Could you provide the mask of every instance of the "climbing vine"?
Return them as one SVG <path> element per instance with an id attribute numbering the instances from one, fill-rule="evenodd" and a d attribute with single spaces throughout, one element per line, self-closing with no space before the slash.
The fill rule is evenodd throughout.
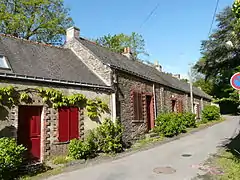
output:
<path id="1" fill-rule="evenodd" d="M 98 98 L 94 99 L 88 99 L 82 94 L 75 94 L 68 96 L 64 95 L 61 91 L 53 89 L 54 88 L 43 89 L 45 88 L 41 88 L 39 89 L 38 90 L 39 94 L 43 99 L 44 102 L 52 105 L 53 108 L 59 108 L 65 106 L 73 106 L 77 107 L 82 108 L 86 107 L 87 113 L 87 115 L 91 118 L 97 118 L 101 113 L 109 111 L 108 110 L 108 105 Z"/>
<path id="2" fill-rule="evenodd" d="M 61 91 L 51 88 L 38 88 L 32 90 L 36 91 L 43 100 L 44 103 L 46 103 L 52 107 L 56 109 L 65 106 L 73 106 L 81 108 L 86 108 L 87 112 L 87 115 L 91 118 L 95 118 L 100 117 L 101 113 L 109 111 L 108 106 L 108 105 L 98 98 L 92 99 L 87 99 L 85 95 L 81 94 L 75 94 L 68 96 L 64 95 Z M 5 87 L 1 87 L 0 90 L 0 104 L 4 106 L 12 107 L 13 105 L 17 105 L 21 102 L 29 103 L 31 102 L 31 98 L 27 92 L 23 90 L 19 91 L 12 86 L 9 86 Z"/>
<path id="3" fill-rule="evenodd" d="M 30 96 L 25 92 L 21 92 L 21 93 L 16 90 L 13 86 L 9 86 L 5 87 L 1 87 L 0 90 L 0 104 L 4 106 L 11 107 L 14 105 L 18 105 L 20 101 L 23 102 L 28 103 L 30 99 Z"/>

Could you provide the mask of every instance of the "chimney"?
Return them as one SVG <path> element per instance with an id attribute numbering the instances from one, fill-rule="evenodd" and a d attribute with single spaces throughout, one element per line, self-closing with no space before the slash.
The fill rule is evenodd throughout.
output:
<path id="1" fill-rule="evenodd" d="M 154 64 L 154 67 L 160 72 L 162 72 L 162 66 L 160 65 L 159 64 L 157 60 L 156 60 Z"/>
<path id="2" fill-rule="evenodd" d="M 180 80 L 180 74 L 176 74 L 174 75 L 172 76 Z"/>
<path id="3" fill-rule="evenodd" d="M 132 57 L 132 55 L 130 47 L 125 47 L 124 50 L 125 51 L 121 54 L 127 57 L 129 59 L 133 58 Z"/>
<path id="4" fill-rule="evenodd" d="M 67 29 L 66 32 L 66 42 L 68 42 L 75 38 L 79 38 L 80 36 L 80 29 L 76 27 L 71 27 Z"/>

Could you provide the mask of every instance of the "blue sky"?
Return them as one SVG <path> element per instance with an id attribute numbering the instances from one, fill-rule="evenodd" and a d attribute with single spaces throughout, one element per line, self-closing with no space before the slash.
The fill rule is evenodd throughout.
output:
<path id="1" fill-rule="evenodd" d="M 217 0 L 149 0 L 147 4 L 145 0 L 78 0 L 65 0 L 66 7 L 71 9 L 70 14 L 74 21 L 76 26 L 80 28 L 82 37 L 91 38 L 96 38 L 108 34 L 108 33 L 113 34 L 122 33 L 129 34 L 132 32 L 136 32 L 142 35 L 146 42 L 146 49 L 150 56 L 146 59 L 153 62 L 157 59 L 162 66 L 164 71 L 175 73 L 179 73 L 186 77 L 189 66 L 187 64 L 196 62 L 200 56 L 200 49 L 201 41 L 207 38 L 215 6 Z M 220 0 L 218 9 L 218 13 L 225 7 L 232 4 L 233 0 Z M 160 1 L 160 5 L 158 8 L 148 21 L 141 27 L 141 25 L 153 9 Z"/>

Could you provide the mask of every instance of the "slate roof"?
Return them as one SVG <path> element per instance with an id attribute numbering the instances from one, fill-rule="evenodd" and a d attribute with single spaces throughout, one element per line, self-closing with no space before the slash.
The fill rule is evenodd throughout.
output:
<path id="1" fill-rule="evenodd" d="M 0 35 L 0 54 L 6 56 L 12 68 L 12 72 L 7 71 L 10 73 L 31 76 L 62 80 L 68 81 L 72 81 L 81 83 L 86 84 L 92 84 L 102 86 L 106 86 L 102 80 L 101 80 L 91 71 L 86 66 L 70 49 L 65 49 L 37 43 L 24 40 L 4 35 Z M 8 72 L 2 69 L 0 72 Z"/>
<path id="2" fill-rule="evenodd" d="M 87 48 L 105 64 L 107 64 L 114 68 L 122 70 L 130 73 L 150 81 L 158 83 L 166 86 L 172 88 L 189 93 L 190 93 L 190 87 L 188 83 L 186 82 L 181 81 L 176 78 L 175 78 L 170 75 L 163 72 L 159 72 L 158 70 L 153 67 L 140 62 L 135 60 L 131 60 L 119 53 L 116 53 L 109 50 L 92 42 L 80 37 L 78 41 Z M 198 88 L 194 87 L 193 88 L 193 94 L 207 99 L 211 99 L 211 97 L 207 94 Z"/>

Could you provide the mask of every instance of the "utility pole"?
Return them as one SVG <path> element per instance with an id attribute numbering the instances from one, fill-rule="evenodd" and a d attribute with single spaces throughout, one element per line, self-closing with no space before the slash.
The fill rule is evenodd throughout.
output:
<path id="1" fill-rule="evenodd" d="M 190 96 L 191 108 L 191 112 L 194 113 L 193 100 L 193 95 L 192 80 L 192 66 L 193 65 L 189 64 L 190 65 L 189 72 L 189 77 L 190 91 Z"/>

